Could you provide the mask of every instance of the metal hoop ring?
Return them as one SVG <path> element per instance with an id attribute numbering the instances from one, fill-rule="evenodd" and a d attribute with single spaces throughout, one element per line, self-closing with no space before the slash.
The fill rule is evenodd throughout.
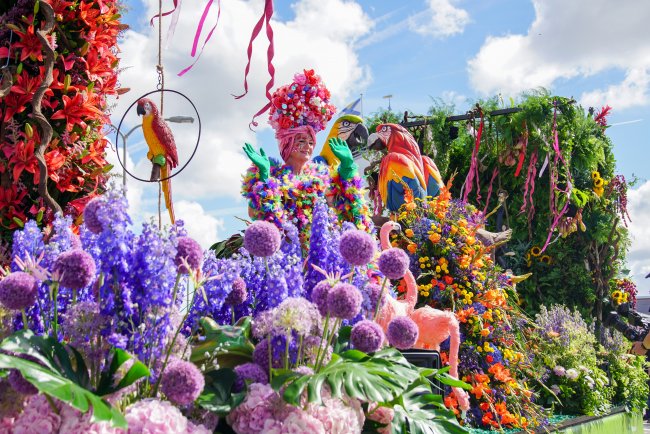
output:
<path id="1" fill-rule="evenodd" d="M 156 89 L 145 94 L 136 99 L 127 109 L 121 119 L 116 132 L 116 151 L 119 162 L 124 171 L 133 178 L 142 182 L 160 182 L 168 180 L 179 174 L 184 170 L 194 157 L 199 145 L 201 134 L 201 121 L 199 113 L 194 103 L 184 94 L 178 91 L 170 89 Z M 135 104 L 141 99 L 155 93 L 159 93 L 160 92 L 171 92 L 180 95 L 188 101 L 194 109 L 198 123 L 198 137 L 194 148 L 190 157 L 181 168 L 174 173 L 166 177 L 155 181 L 138 177 L 127 170 L 121 159 L 119 149 L 119 142 L 121 127 L 126 116 Z M 123 139 L 123 146 L 126 147 L 126 141 Z"/>

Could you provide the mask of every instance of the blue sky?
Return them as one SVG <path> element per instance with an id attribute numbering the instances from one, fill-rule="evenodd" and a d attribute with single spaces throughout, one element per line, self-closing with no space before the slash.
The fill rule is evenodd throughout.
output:
<path id="1" fill-rule="evenodd" d="M 477 99 L 501 94 L 506 101 L 526 89 L 543 86 L 558 95 L 575 97 L 584 107 L 608 104 L 614 107 L 608 132 L 614 143 L 619 172 L 629 178 L 634 174 L 641 180 L 630 196 L 634 241 L 629 258 L 640 290 L 647 294 L 650 282 L 642 277 L 650 271 L 650 183 L 648 132 L 650 125 L 650 40 L 647 36 L 647 24 L 650 20 L 650 4 L 645 0 L 630 0 L 621 3 L 604 0 L 497 0 L 465 1 L 443 0 L 381 1 L 303 0 L 293 2 L 277 0 L 274 14 L 276 85 L 285 83 L 301 68 L 315 68 L 332 91 L 335 104 L 341 108 L 362 93 L 365 115 L 388 105 L 384 95 L 392 94 L 391 107 L 395 110 L 425 113 L 435 97 L 455 104 L 457 113 L 463 113 Z M 177 213 L 205 246 L 242 228 L 233 215 L 245 216 L 245 203 L 238 196 L 238 176 L 247 163 L 241 150 L 244 140 L 277 155 L 275 141 L 262 116 L 256 134 L 247 129 L 252 114 L 264 104 L 264 87 L 268 78 L 265 59 L 267 42 L 263 34 L 256 40 L 249 82 L 250 94 L 237 102 L 229 95 L 243 91 L 243 76 L 250 33 L 263 8 L 263 1 L 224 0 L 221 20 L 200 61 L 181 79 L 174 74 L 193 61 L 189 54 L 196 26 L 207 0 L 186 0 L 182 5 L 175 32 L 163 52 L 167 86 L 183 92 L 198 105 L 203 127 L 199 151 L 184 173 L 173 179 Z M 156 86 L 157 29 L 148 26 L 148 20 L 159 3 L 153 0 L 128 0 L 125 21 L 132 27 L 122 42 L 121 85 L 133 89 L 117 101 L 112 120 L 116 125 L 131 101 Z M 156 212 L 157 188 L 128 180 L 130 200 L 138 214 L 149 216 Z M 134 134 L 128 143 L 130 169 L 146 178 L 149 170 L 141 137 Z M 195 143 L 197 125 L 173 125 L 182 159 L 186 159 Z M 166 96 L 165 115 L 191 115 L 191 107 L 181 100 Z M 216 20 L 217 10 L 215 5 L 208 15 L 204 35 Z M 163 21 L 163 41 L 167 40 L 170 16 Z M 128 113 L 124 123 L 137 123 L 136 113 Z M 171 0 L 164 0 L 163 10 L 172 4 Z"/>

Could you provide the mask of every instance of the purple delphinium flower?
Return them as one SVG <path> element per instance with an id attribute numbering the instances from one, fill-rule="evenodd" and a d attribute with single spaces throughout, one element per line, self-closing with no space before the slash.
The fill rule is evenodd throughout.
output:
<path id="1" fill-rule="evenodd" d="M 405 251 L 399 248 L 389 248 L 391 249 L 384 250 L 379 257 L 378 264 L 380 271 L 388 278 L 393 280 L 402 278 L 408 268 L 410 261 L 408 256 Z"/>
<path id="2" fill-rule="evenodd" d="M 254 348 L 252 356 L 254 363 L 258 364 L 262 369 L 269 370 L 269 339 L 264 338 Z M 279 368 L 279 363 L 278 366 L 274 366 Z"/>
<path id="3" fill-rule="evenodd" d="M 195 401 L 203 390 L 205 383 L 204 377 L 201 372 L 193 363 L 181 360 L 174 360 L 165 368 L 161 384 L 161 390 L 171 402 L 181 405 L 188 405 Z"/>
<path id="4" fill-rule="evenodd" d="M 0 281 L 0 304 L 4 305 L 6 308 L 18 310 L 26 309 L 35 304 L 37 297 L 37 283 L 35 279 L 32 275 L 21 271 L 17 271 L 10 274 Z"/>
<path id="5" fill-rule="evenodd" d="M 28 256 L 32 258 L 38 258 L 41 253 L 44 253 L 45 247 L 42 234 L 40 229 L 35 221 L 30 220 L 25 223 L 23 230 L 18 230 L 13 233 L 12 256 L 14 258 L 11 265 L 11 271 L 17 271 L 21 269 L 16 261 L 16 258 L 26 259 Z"/>
<path id="6" fill-rule="evenodd" d="M 100 339 L 108 329 L 110 321 L 109 318 L 101 313 L 98 303 L 91 301 L 80 301 L 70 307 L 64 315 L 64 320 L 62 324 L 62 331 L 66 341 L 81 353 L 85 358 L 87 363 L 90 361 L 94 362 L 97 367 L 107 359 L 109 347 L 105 339 Z"/>
<path id="7" fill-rule="evenodd" d="M 312 291 L 311 295 L 311 299 L 313 303 L 317 306 L 320 313 L 323 316 L 327 315 L 328 311 L 328 304 L 327 300 L 328 294 L 331 288 L 330 282 L 326 280 L 322 280 L 316 284 Z"/>
<path id="8" fill-rule="evenodd" d="M 369 306 L 368 310 L 374 310 L 376 307 L 379 300 L 380 296 L 382 296 L 382 291 L 381 286 L 373 283 L 371 283 L 365 286 L 364 290 L 368 297 L 369 302 Z M 386 294 L 384 294 L 381 304 L 383 304 L 385 300 Z"/>
<path id="9" fill-rule="evenodd" d="M 15 391 L 21 394 L 26 395 L 34 395 L 38 393 L 38 389 L 24 378 L 20 371 L 15 369 L 11 370 L 7 378 L 8 382 Z"/>
<path id="10" fill-rule="evenodd" d="M 101 208 L 104 204 L 104 199 L 101 197 L 96 197 L 87 203 L 86 207 L 84 209 L 83 214 L 85 227 L 91 232 L 95 234 L 99 234 L 103 231 L 103 227 L 102 223 L 98 217 Z"/>
<path id="11" fill-rule="evenodd" d="M 225 304 L 231 306 L 236 306 L 243 303 L 246 299 L 248 294 L 247 295 L 246 283 L 240 276 L 232 283 L 232 288 L 230 292 L 226 297 Z"/>
<path id="12" fill-rule="evenodd" d="M 243 391 L 246 385 L 246 382 L 253 383 L 268 384 L 268 372 L 256 363 L 245 363 L 235 367 L 234 370 L 237 377 L 233 386 L 233 391 L 238 392 Z"/>
<path id="13" fill-rule="evenodd" d="M 371 235 L 364 231 L 355 229 L 353 230 L 348 230 L 341 235 L 339 245 L 339 250 L 343 258 L 350 264 L 354 266 L 361 266 L 366 265 L 373 259 L 376 249 L 375 241 Z"/>
<path id="14" fill-rule="evenodd" d="M 255 256 L 262 257 L 267 257 L 271 256 L 280 248 L 281 240 L 280 232 L 274 224 L 264 221 L 255 221 L 245 230 L 244 237 L 244 246 L 248 252 Z"/>
<path id="15" fill-rule="evenodd" d="M 419 329 L 416 323 L 411 319 L 407 317 L 397 317 L 390 322 L 388 326 L 386 335 L 390 344 L 396 348 L 402 350 L 410 349 L 417 341 L 419 334 Z"/>
<path id="16" fill-rule="evenodd" d="M 55 261 L 53 267 L 53 271 L 59 275 L 61 286 L 75 290 L 80 290 L 86 287 L 94 281 L 96 269 L 95 261 L 90 254 L 82 250 L 70 250 L 59 255 Z"/>
<path id="17" fill-rule="evenodd" d="M 177 238 L 177 251 L 174 260 L 175 265 L 178 267 L 178 272 L 182 274 L 186 274 L 190 272 L 190 270 L 200 270 L 203 260 L 203 251 L 198 242 L 191 238 L 186 236 L 182 236 Z M 190 269 L 187 268 L 186 263 L 189 265 Z"/>
<path id="18" fill-rule="evenodd" d="M 331 316 L 342 319 L 353 319 L 359 312 L 363 301 L 363 297 L 357 288 L 351 284 L 343 283 L 338 283 L 330 290 L 327 297 L 328 303 L 328 311 Z"/>
<path id="19" fill-rule="evenodd" d="M 384 333 L 380 326 L 376 322 L 369 320 L 364 320 L 357 323 L 351 330 L 350 341 L 354 348 L 366 353 L 371 353 L 380 349 L 384 340 Z"/>

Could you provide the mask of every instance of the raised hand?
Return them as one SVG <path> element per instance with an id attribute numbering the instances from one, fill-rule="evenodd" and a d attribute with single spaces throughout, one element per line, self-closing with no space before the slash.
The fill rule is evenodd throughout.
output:
<path id="1" fill-rule="evenodd" d="M 328 143 L 332 152 L 341 162 L 339 169 L 339 173 L 342 178 L 348 180 L 355 176 L 357 170 L 357 166 L 354 162 L 352 153 L 345 141 L 337 137 L 334 137 L 329 139 Z"/>
<path id="2" fill-rule="evenodd" d="M 243 149 L 248 157 L 259 170 L 260 180 L 264 181 L 267 180 L 270 174 L 270 161 L 265 152 L 261 147 L 259 153 L 255 150 L 253 146 L 245 142 Z"/>

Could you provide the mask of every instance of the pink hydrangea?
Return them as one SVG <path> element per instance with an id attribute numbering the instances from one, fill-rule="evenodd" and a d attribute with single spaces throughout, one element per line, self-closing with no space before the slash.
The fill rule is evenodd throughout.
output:
<path id="1" fill-rule="evenodd" d="M 291 412 L 281 423 L 274 424 L 272 428 L 263 432 L 266 434 L 327 434 L 321 421 L 296 407 L 296 410 Z"/>
<path id="2" fill-rule="evenodd" d="M 270 386 L 257 383 L 254 383 L 249 386 L 248 393 L 245 400 L 228 415 L 226 420 L 235 431 L 239 434 L 253 434 L 264 433 L 274 429 L 277 424 L 272 409 L 273 404 L 278 398 L 276 393 Z M 273 422 L 267 425 L 267 421 Z"/>
<path id="3" fill-rule="evenodd" d="M 391 429 L 391 424 L 394 417 L 394 409 L 387 407 L 378 407 L 377 403 L 373 403 L 369 405 L 368 414 L 368 419 L 387 426 L 382 427 L 377 430 L 378 434 L 390 434 L 392 430 Z"/>
<path id="4" fill-rule="evenodd" d="M 316 404 L 309 404 L 307 410 L 308 413 L 317 419 L 322 423 L 326 433 L 331 434 L 346 434 L 361 433 L 365 420 L 365 416 L 363 410 L 359 401 L 348 397 L 338 398 L 331 397 L 328 390 L 324 389 L 322 393 L 322 405 Z"/>
<path id="5" fill-rule="evenodd" d="M 113 427 L 108 422 L 101 422 L 91 423 L 91 412 L 82 413 L 75 409 L 67 405 L 62 408 L 60 413 L 61 419 L 61 424 L 59 430 L 60 433 L 73 434 L 126 434 L 125 430 Z"/>
<path id="6" fill-rule="evenodd" d="M 180 411 L 180 410 L 167 401 L 162 401 L 155 399 L 146 399 L 135 403 L 127 408 L 125 416 L 129 426 L 128 434 L 175 434 L 180 433 L 203 434 L 211 434 L 203 425 L 195 425 L 189 421 Z"/>
<path id="7" fill-rule="evenodd" d="M 61 424 L 61 416 L 55 413 L 44 395 L 39 394 L 31 397 L 27 402 L 23 411 L 14 422 L 13 434 L 33 434 L 54 433 L 59 432 L 59 428 Z"/>

